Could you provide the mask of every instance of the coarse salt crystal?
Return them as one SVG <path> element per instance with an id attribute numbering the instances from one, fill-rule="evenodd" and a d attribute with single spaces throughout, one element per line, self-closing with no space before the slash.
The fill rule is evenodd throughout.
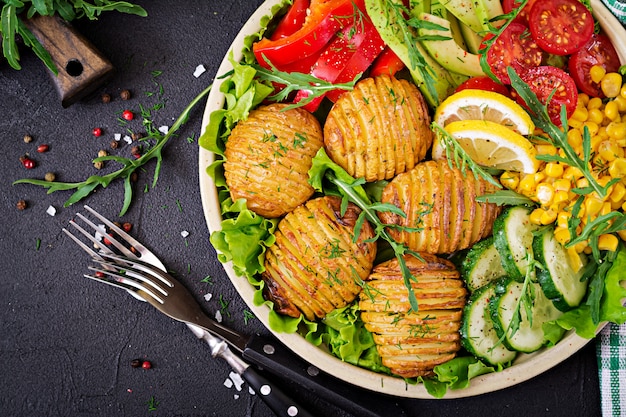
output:
<path id="1" fill-rule="evenodd" d="M 52 207 L 54 206 L 49 206 L 46 211 L 47 214 L 51 216 L 55 216 L 56 212 L 56 208 Z"/>
<path id="2" fill-rule="evenodd" d="M 212 298 L 212 293 L 208 293 L 204 295 L 205 302 L 206 300 L 207 302 L 211 300 Z"/>
<path id="3" fill-rule="evenodd" d="M 233 398 L 236 400 L 239 399 L 240 395 L 239 397 L 239 394 L 234 394 Z"/>
<path id="4" fill-rule="evenodd" d="M 215 313 L 215 317 L 217 321 L 221 323 L 222 321 L 222 315 L 220 311 L 219 310 Z"/>
<path id="5" fill-rule="evenodd" d="M 94 236 L 97 241 L 101 242 L 104 236 L 99 230 L 96 230 L 94 234 Z M 98 224 L 98 228 L 102 230 L 105 230 L 105 225 L 103 224 Z"/>
<path id="6" fill-rule="evenodd" d="M 163 134 L 167 134 L 169 130 L 169 127 L 165 125 L 161 126 L 157 129 Z"/>
<path id="7" fill-rule="evenodd" d="M 116 141 L 120 141 L 122 137 L 123 136 L 119 133 L 115 133 L 114 136 L 114 140 Z"/>
<path id="8" fill-rule="evenodd" d="M 127 144 L 131 144 L 132 142 L 132 138 L 130 136 L 126 135 L 123 138 L 123 139 Z"/>
<path id="9" fill-rule="evenodd" d="M 230 372 L 229 376 L 233 383 L 237 391 L 241 391 L 242 386 L 244 382 L 240 375 L 234 372 Z"/>
<path id="10" fill-rule="evenodd" d="M 251 388 L 253 387 L 248 387 L 248 391 L 250 395 L 256 395 L 255 391 Z"/>
<path id="11" fill-rule="evenodd" d="M 197 66 L 193 74 L 195 78 L 196 77 L 197 78 L 205 72 L 206 72 L 206 68 L 201 64 Z"/>
<path id="12" fill-rule="evenodd" d="M 182 230 L 184 231 L 180 231 L 182 232 L 180 233 L 183 238 L 185 238 L 189 236 L 189 232 L 185 230 Z"/>
<path id="13" fill-rule="evenodd" d="M 233 386 L 233 381 L 231 379 L 227 378 L 224 382 L 224 386 L 226 386 L 228 388 L 232 388 Z"/>

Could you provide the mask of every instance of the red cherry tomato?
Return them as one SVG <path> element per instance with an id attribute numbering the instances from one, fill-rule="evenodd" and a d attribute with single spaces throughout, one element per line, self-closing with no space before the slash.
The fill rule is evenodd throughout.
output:
<path id="1" fill-rule="evenodd" d="M 535 3 L 530 11 L 528 18 L 530 32 L 540 47 L 547 52 L 559 55 L 568 55 L 575 52 L 587 43 L 594 31 L 594 21 L 591 13 L 579 0 L 553 0 L 549 1 L 539 1 Z"/>
<path id="2" fill-rule="evenodd" d="M 510 80 L 506 70 L 510 65 L 519 75 L 524 69 L 535 67 L 541 64 L 543 53 L 535 41 L 530 35 L 526 26 L 518 23 L 510 23 L 509 25 L 492 44 L 487 53 L 487 60 L 494 75 L 504 84 L 510 84 Z M 491 33 L 483 39 L 483 44 L 487 41 L 494 37 Z"/>
<path id="3" fill-rule="evenodd" d="M 510 96 L 510 93 L 507 87 L 495 81 L 487 76 L 477 76 L 470 78 L 458 86 L 455 91 L 456 92 L 467 89 L 476 89 L 495 92 L 506 96 Z"/>
<path id="4" fill-rule="evenodd" d="M 520 23 L 528 26 L 528 14 L 536 0 L 528 0 L 526 4 L 523 9 L 519 12 L 513 22 Z M 520 0 L 503 0 L 502 5 L 504 13 L 510 13 L 513 9 L 517 9 L 521 5 L 522 1 Z"/>
<path id="5" fill-rule="evenodd" d="M 575 82 L 565 71 L 551 66 L 538 66 L 540 67 L 531 68 L 520 74 L 520 78 L 525 82 L 536 95 L 541 103 L 546 104 L 551 94 L 555 91 L 548 105 L 548 113 L 553 123 L 558 126 L 562 126 L 560 115 L 562 106 L 565 106 L 568 119 L 576 108 L 578 98 L 578 94 Z M 520 104 L 525 105 L 525 103 L 514 90 L 511 95 L 515 97 Z"/>
<path id="6" fill-rule="evenodd" d="M 574 54 L 570 57 L 568 65 L 570 74 L 576 83 L 579 89 L 590 96 L 604 98 L 604 95 L 599 84 L 592 81 L 590 75 L 590 70 L 592 66 L 597 65 L 601 66 L 608 72 L 617 72 L 620 66 L 620 62 L 619 57 L 611 41 L 605 35 L 594 34 L 586 44 Z"/>
<path id="7" fill-rule="evenodd" d="M 307 10 L 310 4 L 310 0 L 294 0 L 291 7 L 279 22 L 270 39 L 275 40 L 283 38 L 291 35 L 301 28 L 302 28 L 307 15 Z"/>

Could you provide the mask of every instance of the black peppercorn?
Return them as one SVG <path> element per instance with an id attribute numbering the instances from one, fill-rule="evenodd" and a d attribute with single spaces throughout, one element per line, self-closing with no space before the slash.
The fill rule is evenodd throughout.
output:
<path id="1" fill-rule="evenodd" d="M 131 364 L 131 367 L 136 368 L 138 368 L 142 366 L 143 361 L 140 359 L 133 359 L 130 364 Z"/>
<path id="2" fill-rule="evenodd" d="M 111 101 L 111 97 L 110 94 L 106 93 L 103 93 L 101 97 L 102 102 L 105 103 L 109 103 Z"/>
<path id="3" fill-rule="evenodd" d="M 131 94 L 129 90 L 127 89 L 121 91 L 120 96 L 122 100 L 128 100 L 131 98 Z"/>

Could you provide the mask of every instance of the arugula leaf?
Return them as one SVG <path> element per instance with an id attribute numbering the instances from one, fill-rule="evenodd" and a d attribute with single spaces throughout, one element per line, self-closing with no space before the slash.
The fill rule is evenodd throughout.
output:
<path id="1" fill-rule="evenodd" d="M 120 163 L 124 167 L 105 175 L 93 175 L 82 181 L 71 183 L 54 181 L 50 182 L 44 180 L 24 178 L 16 181 L 12 184 L 32 184 L 48 189 L 48 194 L 59 191 L 76 190 L 64 204 L 64 208 L 74 204 L 91 194 L 99 186 L 105 188 L 115 180 L 120 179 L 124 180 L 124 198 L 122 207 L 119 213 L 119 217 L 126 213 L 132 201 L 132 188 L 130 178 L 133 173 L 153 159 L 157 160 L 153 177 L 152 188 L 156 185 L 159 176 L 162 160 L 162 150 L 167 143 L 187 120 L 192 110 L 211 90 L 210 85 L 191 101 L 176 120 L 165 135 L 160 134 L 157 130 L 149 130 L 149 135 L 145 140 L 151 139 L 155 141 L 154 146 L 150 147 L 140 158 L 136 159 L 125 158 L 111 155 L 95 158 L 93 162 L 106 161 L 114 161 Z"/>

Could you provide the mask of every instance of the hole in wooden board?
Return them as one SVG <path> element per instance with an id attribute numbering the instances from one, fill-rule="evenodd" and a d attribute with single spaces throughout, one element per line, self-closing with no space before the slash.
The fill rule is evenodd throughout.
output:
<path id="1" fill-rule="evenodd" d="M 65 69 L 68 74 L 73 77 L 76 77 L 81 75 L 83 71 L 83 66 L 82 64 L 79 60 L 73 59 L 67 62 Z"/>

